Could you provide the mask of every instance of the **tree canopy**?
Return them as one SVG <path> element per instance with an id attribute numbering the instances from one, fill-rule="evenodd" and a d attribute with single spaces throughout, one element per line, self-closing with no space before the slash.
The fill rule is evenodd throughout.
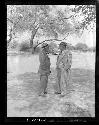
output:
<path id="1" fill-rule="evenodd" d="M 58 40 L 60 35 L 64 36 L 65 35 L 69 33 L 71 34 L 74 33 L 78 35 L 80 32 L 81 31 L 86 28 L 93 22 L 95 23 L 96 21 L 96 9 L 95 5 L 74 5 L 72 8 L 71 5 L 66 5 L 66 7 L 64 11 L 60 10 L 62 9 L 57 9 L 57 5 L 8 5 L 7 8 L 7 22 L 10 22 L 10 40 L 12 38 L 12 34 L 16 32 L 21 31 L 30 30 L 32 35 L 31 36 L 31 41 L 30 39 L 31 46 L 33 45 L 33 41 L 37 33 L 38 33 L 40 37 L 42 35 L 53 38 L 57 40 Z M 9 26 L 9 23 L 7 23 L 8 24 Z"/>
<path id="2" fill-rule="evenodd" d="M 93 22 L 94 23 L 96 23 L 96 6 L 94 5 L 75 5 L 75 6 L 72 10 L 72 12 L 76 13 L 75 14 L 76 19 L 78 17 L 79 19 L 81 17 L 82 18 L 81 21 L 80 21 L 75 20 L 78 22 L 76 24 L 78 25 L 74 28 L 78 29 L 82 29 L 86 28 L 87 29 L 89 25 Z"/>

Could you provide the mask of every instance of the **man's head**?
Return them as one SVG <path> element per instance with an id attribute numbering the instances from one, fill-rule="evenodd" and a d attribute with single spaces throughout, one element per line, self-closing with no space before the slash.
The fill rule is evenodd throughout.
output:
<path id="1" fill-rule="evenodd" d="M 63 42 L 62 41 L 59 45 L 59 49 L 62 51 L 66 49 L 67 45 L 67 43 Z"/>
<path id="2" fill-rule="evenodd" d="M 48 53 L 49 53 L 49 45 L 47 43 L 43 43 L 42 46 L 43 49 Z"/>

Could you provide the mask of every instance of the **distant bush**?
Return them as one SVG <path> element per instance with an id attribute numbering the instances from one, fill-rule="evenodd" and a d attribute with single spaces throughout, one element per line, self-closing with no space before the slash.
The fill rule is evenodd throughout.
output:
<path id="1" fill-rule="evenodd" d="M 49 42 L 49 47 L 50 53 L 54 54 L 58 52 L 58 47 L 56 43 L 52 42 L 50 44 Z"/>
<path id="2" fill-rule="evenodd" d="M 29 43 L 25 42 L 21 43 L 19 46 L 19 50 L 22 51 L 27 51 L 31 48 L 30 47 Z"/>
<path id="3" fill-rule="evenodd" d="M 93 52 L 97 51 L 96 50 L 96 47 L 90 47 L 88 50 L 88 51 Z"/>
<path id="4" fill-rule="evenodd" d="M 68 45 L 68 49 L 70 50 L 74 50 L 75 49 L 73 45 Z"/>
<path id="5" fill-rule="evenodd" d="M 81 43 L 77 43 L 75 47 L 75 50 L 84 51 L 84 52 L 88 50 L 88 46 L 85 44 Z"/>
<path id="6" fill-rule="evenodd" d="M 52 42 L 51 43 L 50 41 L 49 46 L 53 48 L 57 48 L 58 47 L 56 43 Z"/>
<path id="7" fill-rule="evenodd" d="M 96 50 L 95 46 L 93 49 L 93 52 L 97 51 Z"/>

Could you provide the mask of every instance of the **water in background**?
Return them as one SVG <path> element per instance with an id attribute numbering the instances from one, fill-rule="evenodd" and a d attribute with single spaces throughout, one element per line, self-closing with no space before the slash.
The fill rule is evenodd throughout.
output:
<path id="1" fill-rule="evenodd" d="M 26 72 L 32 72 L 36 73 L 38 72 L 39 64 L 39 59 L 38 55 L 29 55 L 31 56 L 25 55 L 18 55 L 16 56 L 7 56 L 7 72 L 15 74 L 22 74 Z M 95 70 L 95 53 L 74 53 L 73 51 L 72 56 L 73 54 L 72 64 L 72 68 L 80 68 L 91 69 Z M 51 62 L 51 67 L 54 68 L 56 67 L 56 62 L 57 56 L 55 55 L 49 55 Z"/>

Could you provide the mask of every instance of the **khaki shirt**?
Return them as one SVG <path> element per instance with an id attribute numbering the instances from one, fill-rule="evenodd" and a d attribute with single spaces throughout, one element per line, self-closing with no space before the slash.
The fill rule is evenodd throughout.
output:
<path id="1" fill-rule="evenodd" d="M 40 55 L 39 53 L 39 58 L 40 64 L 38 73 L 42 74 L 40 75 L 46 74 L 50 74 L 50 59 L 44 50 L 41 50 Z"/>
<path id="2" fill-rule="evenodd" d="M 63 51 L 58 55 L 57 60 L 57 64 L 56 62 L 57 68 L 68 70 L 69 68 L 70 70 L 70 68 L 72 64 L 72 55 L 70 51 L 69 50 L 65 50 Z"/>

